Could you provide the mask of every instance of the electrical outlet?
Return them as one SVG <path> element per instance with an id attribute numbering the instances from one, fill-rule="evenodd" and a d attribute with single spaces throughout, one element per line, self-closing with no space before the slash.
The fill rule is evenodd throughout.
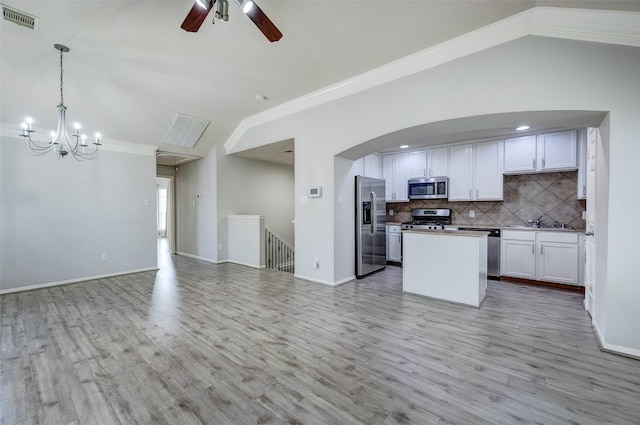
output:
<path id="1" fill-rule="evenodd" d="M 389 211 L 389 216 L 393 216 L 394 215 L 394 211 L 395 210 L 391 209 Z"/>
<path id="2" fill-rule="evenodd" d="M 475 216 L 475 210 L 469 210 L 469 217 L 474 218 Z"/>
<path id="3" fill-rule="evenodd" d="M 586 220 L 587 216 L 587 212 L 586 211 L 582 211 L 582 217 L 581 215 L 582 220 Z"/>
<path id="4" fill-rule="evenodd" d="M 223 244 L 219 243 L 221 244 L 218 244 L 218 250 L 221 251 L 223 250 Z"/>
<path id="5" fill-rule="evenodd" d="M 107 253 L 102 253 L 101 260 L 104 261 L 109 261 L 109 254 Z"/>
<path id="6" fill-rule="evenodd" d="M 317 256 L 315 256 L 313 262 L 314 269 L 315 268 L 319 268 L 319 257 Z"/>

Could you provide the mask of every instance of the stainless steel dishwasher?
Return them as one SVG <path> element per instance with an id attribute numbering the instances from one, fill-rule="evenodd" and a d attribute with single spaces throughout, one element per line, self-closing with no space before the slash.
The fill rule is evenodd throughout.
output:
<path id="1" fill-rule="evenodd" d="M 458 227 L 458 231 L 482 231 L 489 232 L 487 246 L 488 277 L 499 280 L 500 278 L 500 229 L 488 228 L 466 227 Z"/>

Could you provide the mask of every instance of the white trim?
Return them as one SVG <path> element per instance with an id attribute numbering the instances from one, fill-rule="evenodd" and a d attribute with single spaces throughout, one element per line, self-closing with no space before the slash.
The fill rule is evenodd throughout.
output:
<path id="1" fill-rule="evenodd" d="M 607 343 L 595 320 L 592 320 L 592 325 L 595 331 L 596 336 L 601 350 L 603 351 L 630 357 L 640 360 L 640 350 L 638 349 Z"/>
<path id="2" fill-rule="evenodd" d="M 190 254 L 182 252 L 176 252 L 175 255 L 178 255 L 203 261 L 215 264 L 219 264 L 223 262 L 225 262 L 228 260 L 220 261 L 215 260 Z"/>
<path id="3" fill-rule="evenodd" d="M 151 156 L 155 156 L 155 153 L 159 146 L 128 142 L 113 139 L 101 138 L 102 146 L 100 150 Z M 22 140 L 20 133 L 22 129 L 20 125 L 1 122 L 0 125 L 0 136 L 14 138 L 20 140 Z M 33 140 L 39 142 L 46 143 L 50 141 L 50 137 L 48 136 L 51 130 L 39 128 L 34 128 L 35 132 L 31 135 Z"/>
<path id="4" fill-rule="evenodd" d="M 21 292 L 46 288 L 55 286 L 59 286 L 106 278 L 137 273 L 160 270 L 158 267 L 152 267 L 148 268 L 126 271 L 113 273 L 79 278 L 33 285 L 27 286 L 0 290 L 0 295 L 18 292 Z"/>
<path id="5" fill-rule="evenodd" d="M 247 146 L 237 150 L 239 141 L 249 129 L 369 89 L 437 66 L 445 63 L 528 35 L 532 35 L 634 46 L 640 47 L 640 12 L 624 12 L 616 11 L 550 7 L 535 7 L 509 17 L 371 70 L 316 91 L 307 94 L 257 114 L 244 118 L 235 129 L 223 145 L 227 154 L 238 152 L 256 146 Z"/>

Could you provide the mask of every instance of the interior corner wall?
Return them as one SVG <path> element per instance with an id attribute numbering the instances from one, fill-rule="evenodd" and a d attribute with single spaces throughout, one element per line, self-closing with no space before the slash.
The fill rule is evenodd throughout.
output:
<path id="1" fill-rule="evenodd" d="M 294 248 L 294 166 L 254 160 L 226 154 L 220 145 L 217 149 L 220 153 L 217 160 L 219 182 L 218 189 L 218 224 L 219 232 L 226 232 L 226 216 L 231 215 L 260 215 L 265 217 L 265 225 L 273 231 L 287 243 Z M 227 244 L 223 243 L 222 255 L 227 258 Z M 227 238 L 221 238 L 220 243 Z"/>
<path id="2" fill-rule="evenodd" d="M 218 241 L 217 222 L 217 184 L 216 150 L 212 149 L 208 156 L 176 167 L 175 191 L 176 201 L 176 252 L 196 257 L 213 262 L 218 262 L 217 248 Z"/>
<path id="3" fill-rule="evenodd" d="M 158 176 L 175 176 L 176 174 L 176 168 L 178 168 L 174 166 L 162 165 L 157 165 L 156 170 L 157 177 Z"/>
<path id="4" fill-rule="evenodd" d="M 335 157 L 335 198 L 334 221 L 335 225 L 334 232 L 334 239 L 340 239 L 345 235 L 350 236 L 355 241 L 355 175 L 363 175 L 363 163 L 362 159 L 353 161 L 339 157 Z M 336 283 L 342 283 L 350 280 L 355 279 L 355 242 L 342 247 L 343 249 L 334 251 L 335 277 Z M 344 257 L 344 261 L 337 257 Z"/>
<path id="5" fill-rule="evenodd" d="M 157 268 L 156 247 L 156 172 L 154 156 L 125 153 L 103 150 L 96 160 L 79 162 L 69 157 L 58 160 L 53 153 L 38 158 L 28 154 L 21 139 L 3 136 L 0 141 L 0 291 L 13 290 L 92 278 L 100 276 Z M 104 253 L 108 254 L 108 261 L 101 260 Z"/>

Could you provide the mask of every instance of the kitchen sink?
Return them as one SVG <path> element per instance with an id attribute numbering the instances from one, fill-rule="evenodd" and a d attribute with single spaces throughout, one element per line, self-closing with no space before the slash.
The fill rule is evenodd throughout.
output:
<path id="1" fill-rule="evenodd" d="M 568 227 L 564 228 L 546 227 L 538 227 L 540 228 L 530 226 L 520 225 L 509 225 L 508 227 L 509 229 L 528 230 L 533 230 L 554 231 L 566 232 L 569 231 L 574 231 L 574 229 Z"/>

